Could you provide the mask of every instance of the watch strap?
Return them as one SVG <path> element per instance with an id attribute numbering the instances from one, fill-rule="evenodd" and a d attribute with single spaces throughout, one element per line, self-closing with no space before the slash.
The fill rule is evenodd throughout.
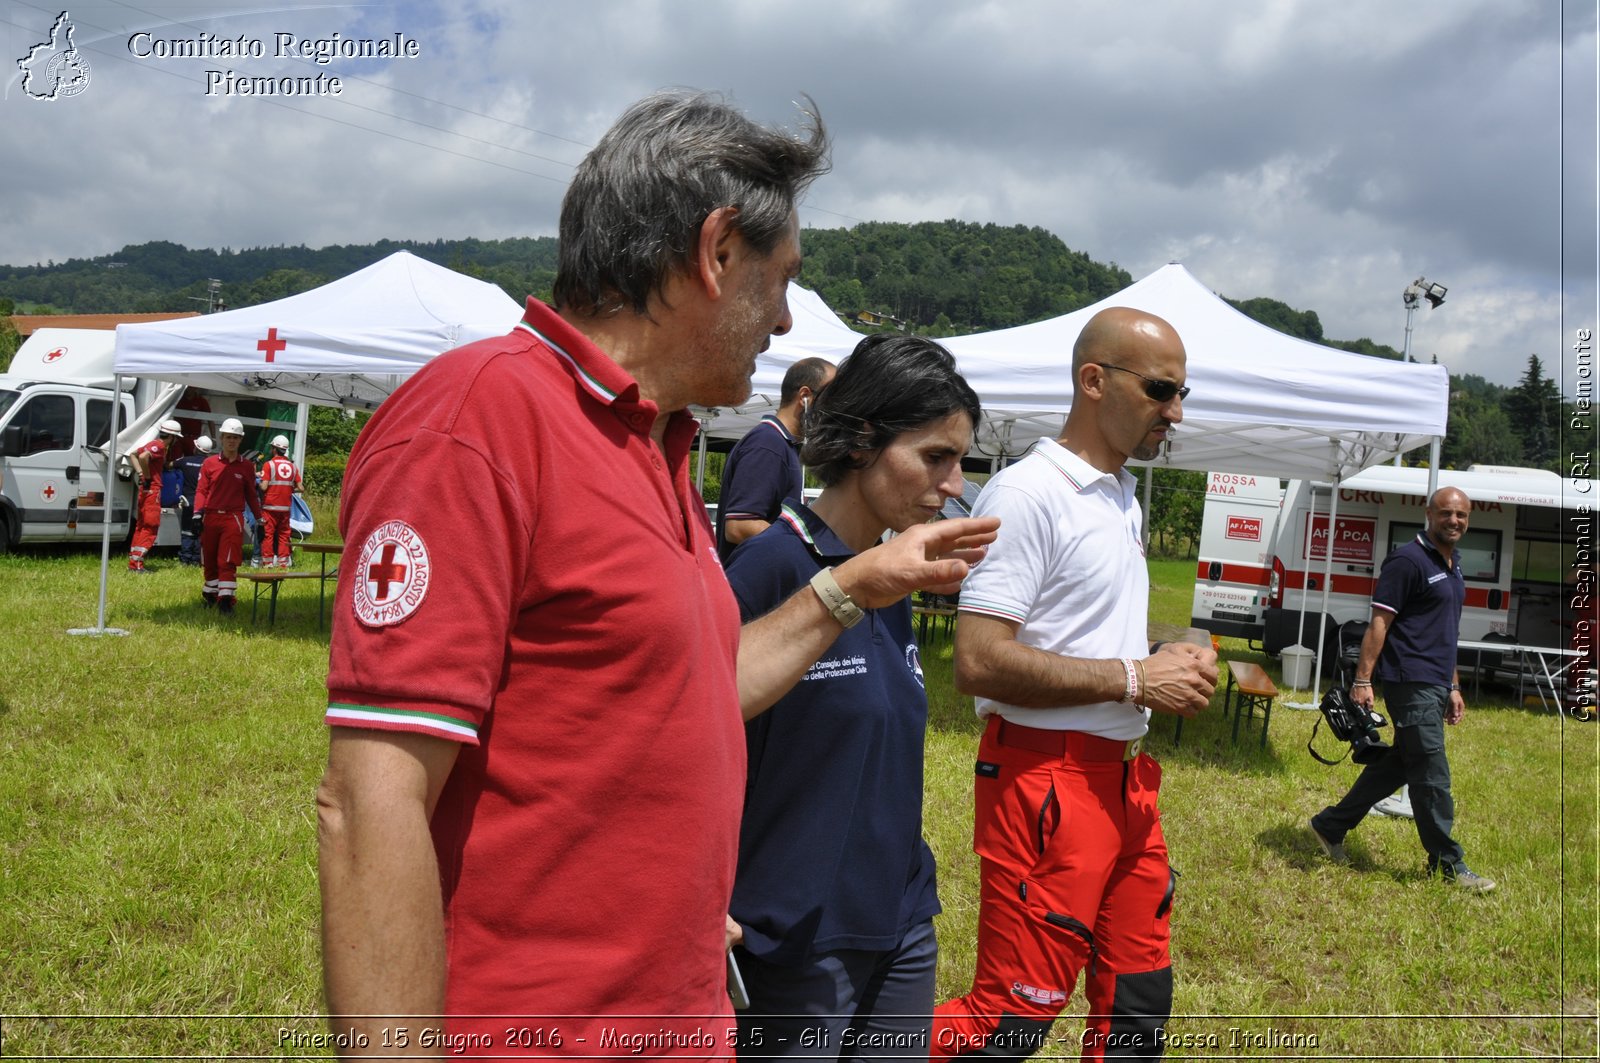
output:
<path id="1" fill-rule="evenodd" d="M 827 608 L 831 616 L 845 628 L 851 628 L 860 622 L 864 616 L 864 611 L 839 587 L 830 567 L 825 567 L 817 572 L 810 581 L 810 585 Z"/>

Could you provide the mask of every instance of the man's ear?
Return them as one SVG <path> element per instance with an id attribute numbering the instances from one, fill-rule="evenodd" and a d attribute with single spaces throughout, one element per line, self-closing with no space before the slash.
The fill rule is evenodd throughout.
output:
<path id="1" fill-rule="evenodd" d="M 1097 399 L 1103 397 L 1106 374 L 1105 370 L 1098 364 L 1091 362 L 1085 362 L 1077 372 L 1075 383 L 1077 393 L 1093 396 Z"/>
<path id="2" fill-rule="evenodd" d="M 727 206 L 718 208 L 710 213 L 702 224 L 695 253 L 691 263 L 692 274 L 703 287 L 708 297 L 713 300 L 720 299 L 731 269 L 744 249 L 744 239 L 737 225 L 738 207 Z"/>

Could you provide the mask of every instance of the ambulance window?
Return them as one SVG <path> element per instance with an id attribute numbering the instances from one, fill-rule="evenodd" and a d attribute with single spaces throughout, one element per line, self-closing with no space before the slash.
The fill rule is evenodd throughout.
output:
<path id="1" fill-rule="evenodd" d="M 1469 529 L 1457 545 L 1456 552 L 1464 580 L 1492 583 L 1498 583 L 1502 532 L 1496 529 Z M 1390 551 L 1416 538 L 1424 529 L 1420 523 L 1395 522 L 1390 525 L 1388 542 Z"/>
<path id="2" fill-rule="evenodd" d="M 19 409 L 11 423 L 22 428 L 22 456 L 44 452 L 71 449 L 74 437 L 74 402 L 72 396 L 52 395 L 38 395 L 27 399 Z"/>
<path id="3" fill-rule="evenodd" d="M 1563 543 L 1545 540 L 1519 540 L 1515 545 L 1513 579 L 1521 582 L 1559 584 L 1570 578 L 1578 559 L 1576 542 Z"/>
<path id="4" fill-rule="evenodd" d="M 86 426 L 89 447 L 97 447 L 104 445 L 109 437 L 111 406 L 110 400 L 90 399 L 87 405 Z"/>

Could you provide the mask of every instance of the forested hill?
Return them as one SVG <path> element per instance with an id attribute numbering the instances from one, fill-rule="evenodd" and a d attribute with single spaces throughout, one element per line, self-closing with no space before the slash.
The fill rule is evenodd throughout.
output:
<path id="1" fill-rule="evenodd" d="M 555 238 L 515 238 L 500 240 L 381 241 L 374 244 L 333 246 L 317 249 L 281 246 L 238 250 L 191 249 L 165 240 L 129 246 L 106 256 L 24 267 L 0 266 L 0 301 L 9 300 L 17 313 L 138 313 L 204 310 L 209 280 L 221 281 L 221 299 L 228 308 L 250 306 L 309 290 L 403 250 L 445 266 L 498 282 L 519 301 L 529 293 L 547 292 L 554 275 L 556 248 Z"/>
<path id="2" fill-rule="evenodd" d="M 1003 328 L 1045 319 L 1089 305 L 1127 286 L 1134 279 L 1121 266 L 1098 263 L 1042 228 L 950 221 L 909 224 L 869 222 L 847 229 L 807 229 L 802 235 L 806 257 L 801 283 L 817 291 L 838 312 L 852 319 L 863 313 L 881 316 L 885 323 L 939 336 Z M 400 250 L 499 284 L 513 299 L 548 294 L 554 275 L 557 243 L 553 237 L 490 240 L 382 241 L 377 244 L 194 250 L 166 240 L 129 246 L 106 256 L 27 266 L 0 266 L 0 312 L 37 313 L 177 312 L 205 308 L 209 280 L 221 281 L 220 299 L 232 309 L 291 295 L 345 275 Z M 1297 311 L 1273 299 L 1258 298 L 1234 305 L 1267 324 L 1302 338 L 1327 343 L 1315 311 Z M 1373 353 L 1395 353 L 1360 340 Z"/>
<path id="3" fill-rule="evenodd" d="M 1010 327 L 1056 316 L 1094 303 L 1132 283 L 1130 273 L 1115 264 L 1098 263 L 1042 228 L 951 221 L 909 224 L 868 222 L 846 229 L 803 230 L 805 261 L 800 281 L 846 318 L 938 337 Z M 18 339 L 5 315 L 12 313 L 97 313 L 204 310 L 209 280 L 220 281 L 220 302 L 231 308 L 253 305 L 311 289 L 401 250 L 498 284 L 518 303 L 528 294 L 547 297 L 555 276 L 556 240 L 541 238 L 392 241 L 320 248 L 191 249 L 166 241 L 130 246 L 103 257 L 20 267 L 0 266 L 0 371 L 8 364 Z M 1553 426 L 1563 423 L 1561 398 L 1536 357 L 1528 358 L 1528 371 L 1516 389 L 1506 389 L 1471 376 L 1452 379 L 1452 424 L 1445 446 L 1445 465 L 1459 468 L 1472 461 L 1556 467 Z M 1268 296 L 1228 301 L 1256 320 L 1295 337 L 1369 355 L 1398 359 L 1399 352 L 1365 338 L 1346 342 L 1325 337 L 1315 310 L 1298 310 Z"/>

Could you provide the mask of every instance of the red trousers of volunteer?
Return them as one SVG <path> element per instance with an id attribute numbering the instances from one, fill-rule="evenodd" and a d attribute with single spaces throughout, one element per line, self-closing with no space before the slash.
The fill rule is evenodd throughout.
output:
<path id="1" fill-rule="evenodd" d="M 290 560 L 290 511 L 263 508 L 262 564 L 276 564 L 283 567 L 288 567 Z"/>
<path id="2" fill-rule="evenodd" d="M 981 859 L 981 897 L 975 978 L 971 992 L 935 1009 L 932 1060 L 965 1057 L 1024 1059 L 1043 1046 L 1053 1021 L 1068 1003 L 1080 972 L 1086 971 L 1087 1024 L 1078 1042 L 1082 1059 L 1155 1058 L 1161 1054 L 1161 1032 L 1171 1011 L 1170 914 L 1174 882 L 1156 808 L 1161 772 L 1158 762 L 1123 743 L 1082 734 L 1018 727 L 991 716 L 976 765 L 974 850 Z"/>
<path id="3" fill-rule="evenodd" d="M 205 596 L 230 599 L 235 597 L 237 589 L 237 571 L 242 559 L 242 544 L 244 529 L 243 513 L 207 511 L 204 515 L 201 543 Z"/>
<path id="4" fill-rule="evenodd" d="M 160 488 L 158 484 L 139 492 L 135 506 L 135 528 L 130 546 L 129 565 L 130 569 L 142 567 L 145 555 L 156 543 L 161 520 Z"/>

